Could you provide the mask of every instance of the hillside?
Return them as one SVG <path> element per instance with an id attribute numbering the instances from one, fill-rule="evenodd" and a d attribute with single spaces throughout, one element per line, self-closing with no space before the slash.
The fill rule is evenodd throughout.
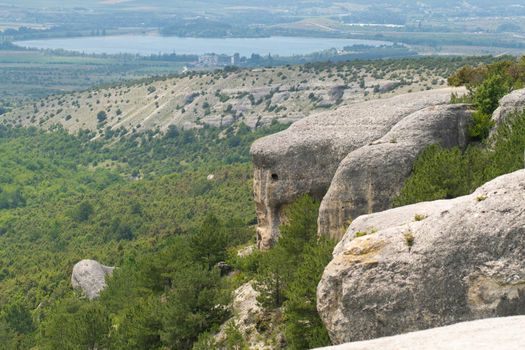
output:
<path id="1" fill-rule="evenodd" d="M 16 129 L 0 127 L 0 165 L 4 170 L 0 177 L 0 340 L 1 349 L 29 349 L 38 344 L 40 349 L 78 349 L 83 326 L 78 313 L 91 306 L 75 295 L 68 282 L 74 262 L 87 257 L 120 267 L 127 266 L 137 272 L 145 267 L 144 276 L 158 286 L 151 290 L 152 285 L 140 277 L 131 282 L 130 275 L 125 272 L 126 283 L 133 294 L 120 299 L 120 294 L 111 298 L 114 320 L 129 312 L 128 305 L 141 308 L 162 292 L 166 274 L 177 273 L 176 280 L 193 275 L 187 271 L 200 269 L 201 250 L 191 251 L 189 246 L 208 218 L 215 221 L 212 235 L 208 229 L 206 236 L 215 239 L 220 226 L 224 225 L 224 239 L 219 247 L 208 242 L 213 263 L 226 258 L 228 247 L 249 242 L 253 236 L 251 225 L 255 222 L 255 211 L 251 203 L 249 147 L 255 138 L 283 129 L 278 125 L 270 129 L 262 129 L 255 133 L 241 128 L 234 134 L 211 128 L 178 133 L 172 132 L 161 138 L 151 138 L 149 134 L 124 139 L 111 143 L 90 141 L 90 135 L 72 136 L 62 130 L 47 132 L 24 128 Z M 221 322 L 222 318 L 201 325 L 184 336 L 193 341 L 200 332 Z M 123 345 L 114 349 L 139 349 L 154 348 L 151 341 L 148 345 Z M 214 292 L 226 295 L 229 286 L 214 284 Z M 78 321 L 79 328 L 63 322 L 70 315 Z M 218 274 L 206 268 L 206 278 L 217 280 Z M 123 332 L 123 339 L 136 340 L 134 334 Z M 189 303 L 174 301 L 174 306 L 184 307 L 192 302 L 186 298 Z M 55 324 L 60 331 L 54 336 L 51 329 Z M 65 337 L 63 331 L 74 332 Z M 72 306 L 64 312 L 64 305 Z M 160 274 L 153 273 L 147 265 Z M 181 311 L 180 316 L 190 315 Z"/>
<path id="2" fill-rule="evenodd" d="M 273 69 L 203 73 L 131 83 L 127 85 L 48 98 L 7 115 L 0 126 L 0 235 L 0 344 L 7 349 L 183 349 L 308 349 L 348 340 L 330 320 L 355 321 L 349 300 L 376 304 L 357 308 L 365 312 L 385 303 L 388 317 L 370 321 L 369 314 L 343 330 L 358 333 L 367 326 L 373 335 L 387 319 L 392 326 L 419 311 L 421 303 L 389 309 L 391 303 L 404 303 L 413 292 L 401 288 L 412 285 L 429 300 L 443 302 L 435 317 L 464 317 L 463 312 L 452 314 L 443 298 L 455 284 L 441 283 L 417 259 L 437 253 L 456 258 L 473 257 L 453 264 L 431 258 L 447 276 L 467 280 L 460 267 L 508 256 L 509 277 L 523 276 L 523 222 L 522 195 L 525 172 L 504 177 L 467 198 L 464 207 L 449 211 L 455 220 L 442 220 L 442 206 L 427 203 L 349 220 L 350 206 L 328 206 L 344 226 L 351 224 L 337 247 L 349 269 L 363 267 L 348 284 L 363 289 L 344 296 L 324 278 L 319 299 L 316 293 L 321 278 L 331 260 L 338 235 L 317 235 L 326 201 L 319 202 L 325 193 L 349 194 L 356 211 L 379 211 L 385 206 L 406 204 L 465 195 L 498 176 L 523 168 L 525 114 L 512 115 L 511 111 L 524 108 L 525 61 L 514 60 L 461 69 L 447 80 L 453 87 L 432 90 L 432 81 L 397 88 L 394 92 L 380 92 L 374 82 L 445 74 L 464 64 L 476 64 L 485 59 L 429 58 L 410 60 L 311 65 Z M 117 268 L 97 300 L 90 301 L 70 283 L 74 265 L 87 258 Z M 289 99 L 274 100 L 282 91 L 252 106 L 255 112 L 239 111 L 245 97 L 237 96 L 279 79 L 298 81 L 305 89 L 288 89 Z M 351 104 L 352 96 L 332 103 L 328 98 L 336 85 L 353 85 L 368 68 L 365 83 L 370 101 Z M 264 111 L 284 122 L 293 119 L 270 107 L 278 105 L 298 112 L 305 101 L 310 101 L 305 117 L 288 128 L 269 117 L 256 125 L 249 122 Z M 394 261 L 387 266 L 408 267 L 414 283 L 387 275 L 385 285 L 394 290 L 366 287 L 381 280 L 374 273 L 384 268 L 382 261 Z M 516 291 L 499 280 L 476 279 L 475 287 L 504 301 Z M 264 221 L 273 223 L 279 235 L 268 250 L 255 249 Z M 214 110 L 230 103 L 232 120 L 220 127 L 203 126 Z M 179 123 L 160 118 L 162 111 L 192 95 L 186 106 Z M 125 115 L 144 124 L 126 137 L 106 131 L 125 125 Z M 385 260 L 371 260 L 376 245 L 352 250 L 353 246 L 385 238 Z M 53 117 L 63 107 L 87 112 L 90 119 Z M 519 306 L 523 304 L 522 277 L 516 283 Z M 513 305 L 503 302 L 495 315 L 506 315 Z M 471 88 L 468 95 L 451 99 L 451 92 L 464 92 L 463 84 Z M 432 237 L 442 237 L 444 244 L 424 244 Z M 206 101 L 211 114 L 197 119 Z M 452 305 L 459 305 L 468 297 L 459 293 Z M 334 284 L 351 276 L 334 273 Z M 55 118 L 69 129 L 51 127 Z M 389 334 L 407 330 L 397 325 Z M 93 132 L 72 132 L 91 126 Z M 318 315 L 317 305 L 329 305 Z M 40 112 L 50 118 L 39 123 Z M 137 101 L 150 101 L 142 109 Z M 392 187 L 401 195 L 392 198 Z M 18 123 L 15 113 L 25 116 Z"/>
<path id="3" fill-rule="evenodd" d="M 251 128 L 270 124 L 275 120 L 284 123 L 290 123 L 316 112 L 363 100 L 441 87 L 446 84 L 445 79 L 456 69 L 466 64 L 477 64 L 490 58 L 424 58 L 401 60 L 311 64 L 274 68 L 232 70 L 196 73 L 190 72 L 176 77 L 150 79 L 104 88 L 98 88 L 82 92 L 51 96 L 16 109 L 1 117 L 2 124 L 16 126 L 36 126 L 47 129 L 59 124 L 72 133 L 84 129 L 97 132 L 97 137 L 107 137 L 122 136 L 146 130 L 166 131 L 171 124 L 184 129 L 197 128 L 207 125 L 221 127 L 242 121 Z"/>

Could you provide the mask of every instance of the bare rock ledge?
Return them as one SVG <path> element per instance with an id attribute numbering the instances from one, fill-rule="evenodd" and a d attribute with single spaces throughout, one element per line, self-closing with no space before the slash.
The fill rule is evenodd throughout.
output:
<path id="1" fill-rule="evenodd" d="M 517 316 L 513 317 L 497 318 L 460 323 L 454 325 L 389 337 L 323 348 L 323 350 L 416 350 L 518 350 L 522 350 L 525 346 L 525 316 Z"/>

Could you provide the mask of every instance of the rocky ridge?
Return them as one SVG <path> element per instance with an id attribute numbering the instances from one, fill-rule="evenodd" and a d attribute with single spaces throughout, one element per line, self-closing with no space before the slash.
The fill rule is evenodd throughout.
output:
<path id="1" fill-rule="evenodd" d="M 96 137 L 120 137 L 147 130 L 164 132 L 172 125 L 185 129 L 200 128 L 206 125 L 224 127 L 241 122 L 253 128 L 270 124 L 275 120 L 287 124 L 301 119 L 313 113 L 366 99 L 403 93 L 410 89 L 417 90 L 429 89 L 444 84 L 443 74 L 427 68 L 418 69 L 406 67 L 403 71 L 403 76 L 410 75 L 410 80 L 399 81 L 400 67 L 382 67 L 378 70 L 372 62 L 368 65 L 331 65 L 321 68 L 302 66 L 208 72 L 192 72 L 176 77 L 151 79 L 108 87 L 95 88 L 87 91 L 53 96 L 29 103 L 1 116 L 0 122 L 8 125 L 25 126 L 34 126 L 47 129 L 60 125 L 70 132 L 89 130 L 96 133 Z"/>

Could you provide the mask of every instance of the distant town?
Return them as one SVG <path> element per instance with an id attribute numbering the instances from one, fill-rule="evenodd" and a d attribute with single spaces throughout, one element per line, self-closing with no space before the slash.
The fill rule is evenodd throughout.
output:
<path id="1" fill-rule="evenodd" d="M 210 54 L 201 55 L 198 57 L 198 61 L 194 66 L 207 67 L 213 67 L 226 66 L 230 65 L 233 66 L 237 66 L 248 61 L 247 57 L 241 57 L 239 53 L 235 53 L 235 54 L 231 56 L 225 55 L 221 55 L 212 53 Z"/>

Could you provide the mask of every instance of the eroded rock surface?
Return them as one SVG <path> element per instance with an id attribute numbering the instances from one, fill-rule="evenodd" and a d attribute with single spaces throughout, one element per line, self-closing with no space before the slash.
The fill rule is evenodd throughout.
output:
<path id="1" fill-rule="evenodd" d="M 498 125 L 506 121 L 507 117 L 515 112 L 520 112 L 525 110 L 525 89 L 519 89 L 521 90 L 516 90 L 507 95 L 500 100 L 499 106 L 493 115 L 492 120 Z"/>
<path id="2" fill-rule="evenodd" d="M 525 169 L 499 178 L 484 185 L 471 195 L 448 201 L 438 201 L 434 209 L 431 202 L 391 210 L 358 219 L 355 225 L 366 225 L 367 221 L 379 226 L 377 231 L 356 239 L 355 234 L 356 227 L 351 227 L 346 236 L 335 250 L 333 259 L 325 270 L 318 288 L 318 310 L 334 344 L 371 339 L 477 319 L 525 314 Z M 420 213 L 429 216 L 417 222 L 415 215 Z"/>
<path id="3" fill-rule="evenodd" d="M 467 105 L 443 105 L 429 107 L 418 111 L 406 117 L 394 126 L 385 136 L 369 145 L 360 148 L 350 153 L 341 163 L 322 202 L 319 215 L 319 233 L 339 240 L 344 234 L 350 220 L 354 219 L 361 215 L 385 210 L 391 207 L 391 202 L 400 191 L 406 178 L 410 175 L 414 163 L 418 155 L 428 146 L 432 144 L 439 144 L 447 148 L 458 146 L 463 148 L 467 145 L 468 133 L 468 128 L 471 118 L 471 113 Z"/>
<path id="4" fill-rule="evenodd" d="M 105 282 L 106 275 L 111 275 L 114 269 L 114 267 L 105 266 L 94 260 L 83 260 L 74 265 L 71 279 L 72 287 L 81 289 L 86 297 L 90 300 L 98 298 L 100 294 L 106 286 L 106 280 Z"/>
<path id="5" fill-rule="evenodd" d="M 323 350 L 384 350 L 388 349 L 403 350 L 449 350 L 453 349 L 470 350 L 520 350 L 524 348 L 525 340 L 525 316 L 514 316 L 481 320 L 459 323 L 454 325 L 389 337 L 366 341 L 358 342 L 323 348 Z"/>
<path id="6" fill-rule="evenodd" d="M 343 107 L 336 110 L 318 114 L 305 118 L 295 123 L 286 131 L 260 139 L 253 144 L 251 151 L 255 167 L 254 182 L 254 191 L 258 220 L 258 240 L 260 249 L 270 247 L 279 234 L 278 229 L 281 219 L 281 212 L 284 206 L 292 202 L 300 195 L 309 194 L 321 200 L 326 193 L 340 162 L 351 152 L 381 138 L 390 131 L 392 127 L 411 114 L 429 107 L 448 103 L 452 92 L 462 91 L 455 89 L 442 89 L 397 96 L 388 99 L 374 100 Z"/>

